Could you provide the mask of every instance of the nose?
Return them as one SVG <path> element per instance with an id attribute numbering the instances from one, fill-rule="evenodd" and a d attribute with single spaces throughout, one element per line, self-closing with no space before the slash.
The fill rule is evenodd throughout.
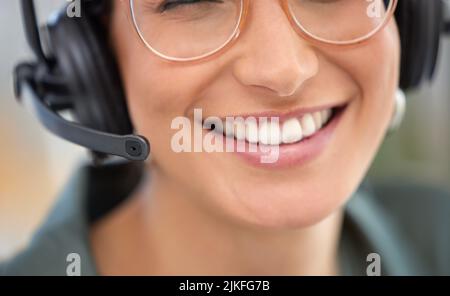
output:
<path id="1" fill-rule="evenodd" d="M 295 31 L 277 1 L 254 1 L 249 14 L 246 28 L 241 34 L 240 39 L 237 43 L 239 54 L 233 65 L 233 74 L 240 83 L 248 87 L 260 88 L 269 93 L 282 97 L 292 96 L 305 82 L 316 74 L 318 70 L 318 60 L 315 52 Z"/>

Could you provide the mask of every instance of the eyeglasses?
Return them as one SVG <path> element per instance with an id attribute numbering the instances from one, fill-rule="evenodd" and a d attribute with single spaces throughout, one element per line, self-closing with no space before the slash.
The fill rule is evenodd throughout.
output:
<path id="1" fill-rule="evenodd" d="M 245 25 L 251 0 L 129 0 L 131 15 L 136 30 L 139 36 L 148 49 L 158 56 L 166 60 L 179 62 L 200 60 L 222 52 L 237 40 Z M 358 44 L 368 40 L 381 30 L 390 20 L 395 10 L 398 0 L 278 0 L 293 27 L 299 35 L 311 42 L 339 46 L 344 46 Z"/>

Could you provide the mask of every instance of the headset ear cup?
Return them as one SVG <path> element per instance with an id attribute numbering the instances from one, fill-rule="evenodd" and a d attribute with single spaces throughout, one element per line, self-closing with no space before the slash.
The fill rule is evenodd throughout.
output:
<path id="1" fill-rule="evenodd" d="M 425 0 L 399 0 L 397 10 L 395 15 L 400 34 L 402 51 L 401 60 L 401 68 L 400 87 L 405 90 L 419 87 L 423 81 L 432 79 L 437 61 L 440 39 L 441 27 L 443 22 L 442 9 L 442 2 L 437 0 L 433 1 Z"/>
<path id="2" fill-rule="evenodd" d="M 133 131 L 117 66 L 107 42 L 107 33 L 102 31 L 102 26 L 84 10 L 81 18 L 69 18 L 63 10 L 57 17 L 53 22 L 48 24 L 48 31 L 49 47 L 56 62 L 57 71 L 65 80 L 70 94 L 73 98 L 74 116 L 83 125 L 102 131 L 119 134 L 131 134 Z"/>

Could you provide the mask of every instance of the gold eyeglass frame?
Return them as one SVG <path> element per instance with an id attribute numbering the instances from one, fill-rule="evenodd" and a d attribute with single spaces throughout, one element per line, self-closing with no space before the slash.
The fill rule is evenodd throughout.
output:
<path id="1" fill-rule="evenodd" d="M 221 46 L 214 50 L 198 56 L 189 58 L 178 58 L 165 55 L 154 48 L 146 41 L 140 29 L 136 19 L 136 14 L 134 10 L 134 0 L 128 0 L 130 15 L 134 28 L 140 39 L 151 52 L 157 56 L 167 61 L 176 63 L 185 62 L 198 62 L 213 58 L 224 52 L 232 46 L 239 38 L 245 27 L 248 18 L 248 14 L 251 0 L 241 0 L 241 9 L 236 27 L 230 36 Z M 307 31 L 296 19 L 289 6 L 288 0 L 278 0 L 283 10 L 292 26 L 299 35 L 307 41 L 313 44 L 340 47 L 346 47 L 358 45 L 367 41 L 377 34 L 379 32 L 387 25 L 393 16 L 399 0 L 392 0 L 387 10 L 385 19 L 375 29 L 363 36 L 349 41 L 333 41 L 318 37 Z"/>

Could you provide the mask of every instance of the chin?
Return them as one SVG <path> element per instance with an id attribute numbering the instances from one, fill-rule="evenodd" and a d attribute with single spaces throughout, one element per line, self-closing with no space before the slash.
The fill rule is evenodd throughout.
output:
<path id="1" fill-rule="evenodd" d="M 327 188 L 311 185 L 299 186 L 300 181 L 293 184 L 286 184 L 278 185 L 270 184 L 259 186 L 252 186 L 252 189 L 244 188 L 234 191 L 232 198 L 220 200 L 228 200 L 227 204 L 222 204 L 226 212 L 232 216 L 232 219 L 236 220 L 248 227 L 253 228 L 259 228 L 262 230 L 292 230 L 304 228 L 317 224 L 341 208 L 341 205 L 346 201 L 352 190 L 343 188 L 337 189 L 336 187 L 330 186 L 334 190 L 327 190 Z"/>

